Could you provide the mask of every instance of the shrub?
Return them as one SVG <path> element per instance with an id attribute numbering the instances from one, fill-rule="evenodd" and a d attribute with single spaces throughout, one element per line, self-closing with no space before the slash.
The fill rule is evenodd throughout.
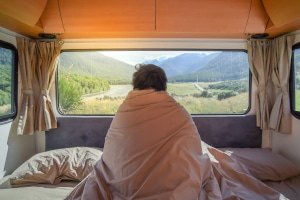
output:
<path id="1" fill-rule="evenodd" d="M 235 92 L 231 90 L 226 90 L 228 91 L 225 90 L 221 92 L 217 95 L 217 99 L 220 100 L 228 98 L 234 96 L 236 96 L 236 93 Z"/>
<path id="2" fill-rule="evenodd" d="M 11 104 L 11 94 L 7 92 L 0 90 L 0 106 L 7 105 L 7 104 Z"/>
<path id="3" fill-rule="evenodd" d="M 201 93 L 201 97 L 209 98 L 214 97 L 212 96 L 214 95 L 206 90 L 205 90 Z"/>
<path id="4" fill-rule="evenodd" d="M 83 104 L 81 97 L 82 97 L 83 93 L 80 84 L 77 83 L 72 81 L 68 81 L 68 80 L 67 76 L 61 76 L 58 82 L 59 101 L 59 105 L 61 110 L 63 113 L 67 113 L 73 110 L 76 110 L 79 106 Z"/>

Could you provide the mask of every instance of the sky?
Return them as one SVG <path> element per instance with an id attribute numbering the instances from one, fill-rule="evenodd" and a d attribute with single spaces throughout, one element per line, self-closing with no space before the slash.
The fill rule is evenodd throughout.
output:
<path id="1" fill-rule="evenodd" d="M 143 61 L 156 59 L 161 58 L 165 58 L 174 57 L 181 54 L 186 53 L 186 51 L 125 51 L 121 50 L 123 51 L 103 51 L 99 52 L 107 56 L 112 57 L 132 65 L 135 65 L 139 63 L 142 63 Z M 211 52 L 206 52 L 201 52 L 201 53 L 209 53 Z M 196 51 L 199 52 L 200 54 L 200 52 L 200 51 Z"/>

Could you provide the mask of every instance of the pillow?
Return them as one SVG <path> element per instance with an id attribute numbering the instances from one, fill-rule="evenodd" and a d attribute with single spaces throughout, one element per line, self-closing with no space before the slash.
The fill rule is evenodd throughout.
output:
<path id="1" fill-rule="evenodd" d="M 75 180 L 80 181 L 84 179 L 92 170 L 94 165 L 102 156 L 102 152 L 100 148 L 82 147 L 73 147 L 71 148 L 66 148 L 53 150 L 40 153 L 36 154 L 25 162 L 13 172 L 10 176 L 10 182 L 13 187 L 36 184 L 39 183 L 57 184 L 63 180 Z"/>
<path id="2" fill-rule="evenodd" d="M 290 161 L 276 153 L 272 152 L 270 149 L 264 148 L 219 148 L 219 149 L 246 166 L 250 173 L 256 178 L 262 181 L 279 181 L 284 180 L 290 178 L 294 176 L 300 175 L 300 169 Z"/>

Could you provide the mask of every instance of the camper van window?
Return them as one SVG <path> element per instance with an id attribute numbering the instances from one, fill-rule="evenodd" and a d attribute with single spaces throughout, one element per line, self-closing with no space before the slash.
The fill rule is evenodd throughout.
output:
<path id="1" fill-rule="evenodd" d="M 291 108 L 293 115 L 297 117 L 298 118 L 300 118 L 300 42 L 293 47 L 292 60 L 291 66 L 290 85 L 290 92 Z"/>
<path id="2" fill-rule="evenodd" d="M 57 104 L 58 112 L 64 115 L 114 115 L 122 102 L 132 87 L 131 83 L 132 79 L 132 75 L 135 71 L 135 65 L 142 63 L 151 63 L 160 66 L 165 70 L 168 80 L 167 89 L 168 93 L 178 101 L 189 113 L 194 115 L 203 114 L 244 114 L 248 112 L 250 105 L 250 73 L 247 52 L 240 50 L 230 51 L 226 50 L 220 51 L 186 50 L 101 50 L 97 51 L 62 51 L 59 58 L 57 74 Z"/>
<path id="3" fill-rule="evenodd" d="M 3 41 L 0 41 L 0 122 L 2 123 L 14 118 L 16 114 L 17 82 L 17 52 L 16 48 L 12 45 Z"/>

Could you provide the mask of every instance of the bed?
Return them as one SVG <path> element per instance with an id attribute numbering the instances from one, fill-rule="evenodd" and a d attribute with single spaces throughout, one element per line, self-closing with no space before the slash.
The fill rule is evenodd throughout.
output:
<path id="1" fill-rule="evenodd" d="M 283 195 L 282 199 L 299 200 L 300 198 L 300 179 L 299 168 L 291 162 L 278 154 L 273 152 L 268 148 L 218 148 L 221 152 L 226 154 L 236 162 L 243 166 L 248 170 L 249 174 L 269 187 Z"/>
<path id="2" fill-rule="evenodd" d="M 1 179 L 0 184 L 0 199 L 51 199 L 64 199 L 67 194 L 82 180 L 90 173 L 94 165 L 102 157 L 102 149 L 95 147 L 71 147 L 69 148 L 65 148 L 50 150 L 36 154 L 30 158 L 20 166 L 11 174 Z"/>
<path id="3" fill-rule="evenodd" d="M 19 199 L 44 200 L 63 199 L 77 184 L 76 182 L 70 181 L 62 181 L 61 183 L 53 185 L 54 184 L 38 184 L 30 186 L 26 186 L 15 188 L 6 188 L 0 189 L 0 198 L 3 199 L 17 200 Z M 8 177 L 4 178 L 8 180 Z"/>
<path id="4" fill-rule="evenodd" d="M 18 168 L 11 174 L 0 180 L 0 199 L 63 199 L 83 180 L 88 176 L 96 162 L 101 158 L 106 134 L 113 117 L 100 118 L 58 117 L 58 128 L 46 132 L 46 151 L 35 155 Z M 239 176 L 232 181 L 230 177 L 235 177 L 237 172 L 246 174 L 249 179 L 271 193 L 274 192 L 280 195 L 273 199 L 283 199 L 300 200 L 300 170 L 292 163 L 283 157 L 266 148 L 260 148 L 261 144 L 261 130 L 255 126 L 255 116 L 246 116 L 244 117 L 236 116 L 230 118 L 212 117 L 194 118 L 195 123 L 201 136 L 202 142 L 203 153 L 207 154 L 213 164 L 214 173 L 221 169 L 222 173 L 223 189 L 226 188 L 224 183 L 229 183 L 233 181 L 240 181 Z M 223 199 L 243 199 L 241 198 L 233 198 L 236 194 L 230 194 L 223 196 Z M 216 122 L 219 126 L 215 126 Z"/>

